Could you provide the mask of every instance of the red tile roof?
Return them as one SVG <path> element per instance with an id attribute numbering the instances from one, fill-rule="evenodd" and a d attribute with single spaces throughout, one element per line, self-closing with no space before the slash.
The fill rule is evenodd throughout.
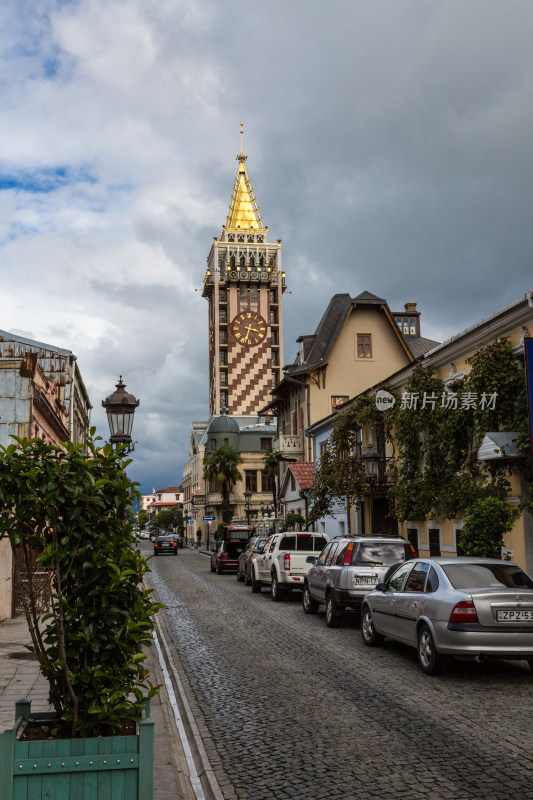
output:
<path id="1" fill-rule="evenodd" d="M 313 485 L 314 473 L 314 464 L 311 462 L 290 462 L 289 467 L 301 489 L 304 490 L 310 489 Z"/>

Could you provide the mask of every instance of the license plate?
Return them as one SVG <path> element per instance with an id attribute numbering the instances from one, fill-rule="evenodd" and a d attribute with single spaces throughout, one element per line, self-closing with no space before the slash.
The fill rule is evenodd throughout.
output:
<path id="1" fill-rule="evenodd" d="M 533 610 L 497 610 L 497 621 L 526 621 L 533 622 Z"/>
<path id="2" fill-rule="evenodd" d="M 375 584 L 376 580 L 376 576 L 355 576 L 353 579 L 353 585 L 371 585 Z"/>
<path id="3" fill-rule="evenodd" d="M 172 544 L 170 543 L 163 543 L 162 547 L 165 548 L 171 548 L 172 546 Z"/>

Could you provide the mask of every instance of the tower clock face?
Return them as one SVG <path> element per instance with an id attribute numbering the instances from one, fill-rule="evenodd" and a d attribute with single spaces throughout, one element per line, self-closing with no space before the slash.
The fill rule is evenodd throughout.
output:
<path id="1" fill-rule="evenodd" d="M 233 320 L 231 325 L 233 334 L 238 342 L 248 347 L 259 345 L 265 339 L 267 331 L 267 324 L 260 314 L 254 312 L 246 311 L 236 316 Z"/>

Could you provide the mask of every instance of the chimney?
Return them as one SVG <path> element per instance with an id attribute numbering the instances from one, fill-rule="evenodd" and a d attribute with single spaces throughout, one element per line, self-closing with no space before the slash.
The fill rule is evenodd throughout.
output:
<path id="1" fill-rule="evenodd" d="M 405 308 L 405 312 L 409 314 L 412 313 L 416 313 L 417 309 L 417 303 L 415 302 L 407 302 L 409 303 L 405 303 L 404 308 Z"/>

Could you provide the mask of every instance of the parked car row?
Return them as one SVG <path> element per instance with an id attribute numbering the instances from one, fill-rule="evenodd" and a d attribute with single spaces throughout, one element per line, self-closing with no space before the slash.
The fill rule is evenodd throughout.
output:
<path id="1" fill-rule="evenodd" d="M 236 571 L 237 579 L 252 587 L 252 592 L 260 592 L 263 586 L 269 586 L 273 601 L 281 601 L 288 591 L 301 590 L 303 611 L 307 614 L 317 614 L 321 605 L 325 605 L 325 621 L 329 628 L 338 628 L 346 611 L 360 612 L 362 641 L 369 647 L 380 646 L 386 638 L 402 642 L 416 649 L 419 667 L 428 675 L 437 674 L 451 657 L 467 658 L 479 661 L 492 658 L 525 659 L 533 671 L 533 579 L 513 562 L 476 558 L 418 558 L 410 543 L 399 537 L 336 537 L 330 541 L 325 534 L 306 532 L 274 534 L 268 537 L 254 536 L 246 542 L 222 541 L 210 559 L 212 572 Z"/>

